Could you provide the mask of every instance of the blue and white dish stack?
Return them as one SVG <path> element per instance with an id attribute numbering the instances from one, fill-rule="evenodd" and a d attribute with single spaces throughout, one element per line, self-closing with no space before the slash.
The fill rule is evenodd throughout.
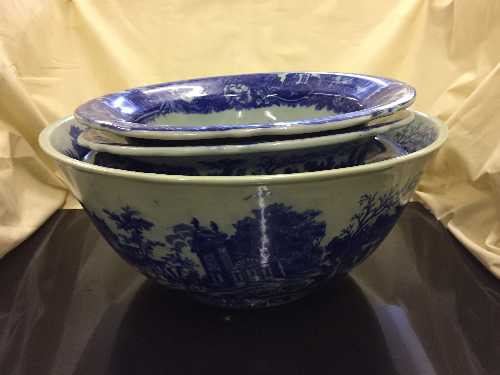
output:
<path id="1" fill-rule="evenodd" d="M 447 128 L 437 119 L 408 109 L 415 99 L 415 89 L 401 82 L 385 78 L 354 74 L 304 72 L 239 75 L 198 79 L 141 87 L 96 98 L 78 107 L 75 114 L 48 127 L 40 136 L 41 147 L 59 164 L 72 190 L 104 237 L 118 254 L 149 277 L 170 288 L 184 291 L 202 302 L 226 308 L 250 308 L 274 306 L 295 300 L 339 276 L 344 275 L 370 255 L 390 231 L 414 191 L 425 163 L 447 138 Z"/>

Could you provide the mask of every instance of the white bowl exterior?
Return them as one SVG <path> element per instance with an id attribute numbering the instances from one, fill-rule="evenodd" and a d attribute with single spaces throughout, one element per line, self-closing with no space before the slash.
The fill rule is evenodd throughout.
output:
<path id="1" fill-rule="evenodd" d="M 202 185 L 179 184 L 137 180 L 109 175 L 96 175 L 59 163 L 68 181 L 72 192 L 87 209 L 99 213 L 104 209 L 116 211 L 126 206 L 138 209 L 144 217 L 162 227 L 167 228 L 182 222 L 189 222 L 195 217 L 205 223 L 215 221 L 223 226 L 227 233 L 231 231 L 230 225 L 236 219 L 246 216 L 254 209 L 258 209 L 273 203 L 281 203 L 293 206 L 295 210 L 319 209 L 323 211 L 324 218 L 327 222 L 328 238 L 336 235 L 339 230 L 347 225 L 352 215 L 358 208 L 358 202 L 363 194 L 374 193 L 380 194 L 401 189 L 400 204 L 406 204 L 414 190 L 404 191 L 403 187 L 409 183 L 412 187 L 421 174 L 426 161 L 430 155 L 381 171 L 315 181 L 271 185 L 261 184 L 244 186 Z"/>
<path id="2" fill-rule="evenodd" d="M 107 218 L 103 211 L 119 212 L 123 207 L 129 207 L 140 212 L 141 217 L 156 224 L 148 233 L 148 239 L 155 241 L 163 241 L 168 230 L 181 223 L 189 223 L 195 218 L 206 227 L 211 222 L 216 222 L 222 231 L 229 234 L 234 232 L 233 224 L 242 218 L 249 216 L 253 210 L 261 211 L 274 203 L 290 206 L 297 212 L 303 212 L 307 210 L 321 210 L 321 215 L 317 218 L 326 222 L 326 233 L 322 242 L 323 247 L 349 225 L 354 215 L 359 209 L 359 203 L 362 196 L 368 194 L 374 194 L 377 198 L 387 193 L 396 192 L 400 205 L 404 206 L 409 201 L 430 154 L 374 173 L 366 173 L 330 179 L 271 185 L 261 184 L 244 186 L 204 185 L 196 185 L 144 181 L 109 175 L 95 175 L 64 164 L 59 164 L 71 186 L 72 191 L 85 208 L 103 219 Z M 196 256 L 186 249 L 184 255 L 199 264 Z M 164 249 L 157 249 L 156 255 L 160 260 L 164 253 Z M 147 274 L 148 270 L 141 270 Z"/>
<path id="3" fill-rule="evenodd" d="M 431 145 L 402 157 L 366 165 L 327 171 L 286 175 L 225 177 L 168 176 L 116 170 L 88 165 L 59 153 L 51 146 L 50 135 L 53 129 L 49 129 L 41 137 L 42 147 L 57 160 L 74 194 L 94 219 L 104 221 L 115 237 L 111 238 L 97 225 L 108 241 L 118 252 L 130 244 L 128 239 L 134 231 L 123 232 L 109 216 L 129 209 L 134 210 L 141 219 L 153 224 L 140 234 L 142 240 L 164 245 L 152 246 L 149 250 L 150 261 L 160 261 L 169 255 L 165 240 L 176 226 L 195 222 L 206 228 L 211 228 L 231 236 L 235 233 L 235 223 L 254 215 L 261 224 L 256 236 L 262 241 L 257 246 L 265 263 L 268 237 L 266 230 L 277 226 L 272 223 L 266 223 L 266 212 L 271 206 L 281 205 L 296 213 L 317 212 L 316 220 L 324 224 L 324 231 L 319 246 L 328 258 L 328 271 L 323 271 L 323 263 L 315 274 L 330 277 L 337 273 L 346 272 L 361 261 L 374 250 L 395 222 L 401 210 L 411 197 L 427 161 L 446 138 L 446 127 L 438 122 L 429 120 L 437 132 L 436 138 Z M 338 266 L 343 269 L 337 272 L 336 265 L 328 246 L 350 227 L 359 223 L 359 215 L 363 216 L 362 202 L 366 203 L 366 197 L 372 197 L 370 210 L 379 215 L 388 215 L 382 233 L 378 233 L 374 224 L 380 217 L 374 216 L 362 225 L 371 226 L 371 232 L 358 250 L 360 257 L 338 259 Z M 209 303 L 233 307 L 250 307 L 261 302 L 258 298 L 246 298 L 240 287 L 230 290 L 231 299 L 243 293 L 243 298 L 232 302 L 226 298 L 213 300 L 215 294 L 222 293 L 220 289 L 204 288 L 194 290 L 192 285 L 172 281 L 153 268 L 135 264 L 139 270 L 159 282 L 173 288 L 185 290 L 207 298 Z M 200 257 L 187 246 L 181 250 L 183 259 L 189 259 L 202 277 L 205 269 Z M 290 280 L 273 278 L 266 287 L 268 291 L 284 285 Z M 302 290 L 306 290 L 315 276 L 307 275 L 302 277 Z M 392 198 L 386 207 L 377 206 L 387 195 Z M 264 303 L 275 304 L 290 301 L 283 298 Z M 286 225 L 277 229 L 291 230 Z"/>

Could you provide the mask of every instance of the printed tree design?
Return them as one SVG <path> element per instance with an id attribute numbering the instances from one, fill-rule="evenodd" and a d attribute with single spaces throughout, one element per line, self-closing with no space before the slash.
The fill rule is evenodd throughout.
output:
<path id="1" fill-rule="evenodd" d="M 316 210 L 307 210 L 301 213 L 295 211 L 289 206 L 279 203 L 275 203 L 262 210 L 252 210 L 253 217 L 247 217 L 234 224 L 235 233 L 230 240 L 233 252 L 237 258 L 253 257 L 260 260 L 266 250 L 263 241 L 267 241 L 269 260 L 275 260 L 280 262 L 286 274 L 297 274 L 308 270 L 318 264 L 322 254 L 320 243 L 325 234 L 326 223 L 315 221 L 321 212 Z"/>
<path id="2" fill-rule="evenodd" d="M 287 174 L 296 173 L 304 171 L 310 172 L 315 171 L 326 170 L 334 168 L 340 168 L 356 164 L 363 163 L 367 146 L 362 147 L 363 143 L 359 141 L 355 148 L 352 143 L 337 145 L 324 150 L 314 151 L 306 153 L 302 152 L 288 154 L 284 156 L 269 156 L 261 157 L 256 165 L 255 172 L 259 174 L 270 174 L 283 173 Z"/>
<path id="3" fill-rule="evenodd" d="M 199 164 L 204 167 L 209 169 L 208 173 L 204 174 L 213 175 L 230 176 L 245 175 L 247 172 L 247 160 L 243 159 L 218 159 L 220 160 L 206 161 L 200 161 Z"/>
<path id="4" fill-rule="evenodd" d="M 278 156 L 267 156 L 260 158 L 256 166 L 256 172 L 259 174 L 268 174 L 284 173 L 288 174 L 293 173 L 298 173 L 299 171 L 297 164 L 303 163 L 308 157 L 300 154 L 293 154 L 282 158 Z"/>
<path id="5" fill-rule="evenodd" d="M 432 143 L 437 138 L 437 131 L 431 126 L 424 123 L 421 119 L 417 119 L 414 123 L 399 129 L 390 132 L 385 136 L 402 147 L 408 152 L 414 152 Z"/>
<path id="6" fill-rule="evenodd" d="M 84 157 L 89 151 L 88 149 L 79 145 L 77 141 L 78 137 L 83 130 L 76 126 L 72 125 L 70 128 L 69 135 L 70 135 L 72 148 L 67 149 L 65 152 L 66 155 L 73 158 L 78 160 L 82 160 Z"/>
<path id="7" fill-rule="evenodd" d="M 206 272 L 210 272 L 204 262 L 204 255 L 211 254 L 218 254 L 220 249 L 225 248 L 228 235 L 220 231 L 216 223 L 210 222 L 209 227 L 201 226 L 197 219 L 194 217 L 190 224 L 179 224 L 173 227 L 172 233 L 166 236 L 166 241 L 170 248 L 164 259 L 169 266 L 168 272 L 170 277 L 177 280 L 181 280 L 185 283 L 196 284 L 198 285 L 202 280 L 197 270 L 196 265 L 192 260 L 187 258 L 183 255 L 187 252 L 191 252 L 197 255 L 203 264 Z"/>
<path id="8" fill-rule="evenodd" d="M 348 227 L 343 230 L 344 233 L 348 233 L 356 237 L 362 236 L 370 230 L 383 213 L 389 211 L 399 203 L 399 198 L 397 192 L 389 192 L 381 195 L 375 193 L 362 195 L 359 202 L 361 210 L 353 216 L 353 219 Z"/>
<path id="9" fill-rule="evenodd" d="M 196 168 L 188 166 L 180 166 L 167 164 L 163 163 L 159 164 L 155 163 L 142 161 L 138 159 L 131 158 L 123 156 L 104 153 L 96 153 L 94 163 L 97 165 L 114 168 L 118 167 L 122 169 L 151 173 L 185 175 L 195 176 L 200 174 Z"/>
<path id="10" fill-rule="evenodd" d="M 359 201 L 360 209 L 352 218 L 350 224 L 341 231 L 340 235 L 332 239 L 330 243 L 326 246 L 325 264 L 331 267 L 342 263 L 341 268 L 336 271 L 343 272 L 347 271 L 355 265 L 365 259 L 378 245 L 388 233 L 402 210 L 402 205 L 400 201 L 398 191 L 392 191 L 381 194 L 371 193 L 362 195 Z"/>
<path id="11" fill-rule="evenodd" d="M 320 281 L 336 273 L 345 273 L 368 256 L 378 245 L 391 229 L 416 183 L 416 179 L 412 179 L 398 189 L 389 192 L 363 194 L 359 200 L 359 209 L 352 217 L 349 224 L 323 248 L 321 243 L 326 233 L 326 223 L 319 219 L 322 211 L 316 210 L 295 211 L 291 206 L 280 203 L 274 203 L 262 208 L 252 210 L 251 214 L 233 224 L 234 234 L 228 235 L 212 220 L 206 227 L 195 217 L 189 224 L 181 223 L 168 230 L 164 242 L 148 238 L 148 233 L 154 225 L 133 208 L 126 206 L 115 212 L 104 210 L 106 220 L 90 212 L 91 219 L 110 243 L 127 260 L 139 268 L 145 274 L 176 287 L 200 290 L 207 288 L 228 294 L 235 286 L 252 288 L 252 293 L 266 292 L 267 288 L 276 288 L 276 282 L 282 283 L 284 278 L 294 287 Z M 152 251 L 157 247 L 164 247 L 164 255 L 160 257 Z M 109 226 L 110 220 L 114 225 Z"/>
<path id="12" fill-rule="evenodd" d="M 165 265 L 164 269 L 167 279 L 173 282 L 178 282 L 183 281 L 186 285 L 198 284 L 199 278 L 195 263 L 190 259 L 184 256 L 185 253 L 190 251 L 192 246 L 194 229 L 192 225 L 182 224 L 178 224 L 172 228 L 172 233 L 167 235 L 165 239 L 168 246 L 168 252 L 161 258 Z"/>
<path id="13" fill-rule="evenodd" d="M 163 242 L 150 240 L 144 236 L 144 232 L 150 230 L 154 225 L 153 223 L 141 217 L 139 212 L 125 205 L 118 214 L 105 209 L 103 211 L 114 223 L 119 232 L 118 237 L 122 250 L 125 250 L 130 257 L 142 259 L 149 257 L 151 259 L 153 249 L 157 246 L 164 246 Z"/>
<path id="14" fill-rule="evenodd" d="M 107 224 L 104 219 L 102 219 L 96 215 L 93 211 L 88 210 L 84 205 L 83 207 L 98 230 L 103 236 L 110 244 L 111 246 L 115 247 L 118 243 L 118 238 Z"/>

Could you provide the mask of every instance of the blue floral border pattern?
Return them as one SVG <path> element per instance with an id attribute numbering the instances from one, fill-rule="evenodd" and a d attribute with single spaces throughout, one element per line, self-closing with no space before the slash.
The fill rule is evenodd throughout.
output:
<path id="1" fill-rule="evenodd" d="M 164 101 L 162 106 L 151 112 L 135 118 L 133 122 L 146 123 L 151 122 L 155 118 L 170 113 L 203 114 L 233 110 L 240 110 L 262 108 L 274 106 L 299 107 L 311 107 L 317 110 L 325 109 L 338 113 L 354 112 L 364 108 L 354 97 L 340 95 L 345 89 L 340 82 L 328 82 L 328 77 L 309 75 L 288 74 L 283 77 L 275 75 L 266 75 L 250 77 L 240 76 L 242 77 L 221 78 L 217 84 L 221 86 L 221 94 L 215 94 L 196 97 L 189 101 L 184 100 L 173 97 L 168 101 Z M 331 85 L 330 89 L 335 83 L 338 92 L 335 96 L 323 91 L 327 88 L 326 84 Z M 140 90 L 135 90 L 134 94 L 146 101 L 145 96 Z"/>
<path id="2" fill-rule="evenodd" d="M 194 216 L 190 222 L 181 223 L 165 229 L 163 240 L 152 239 L 148 234 L 156 226 L 133 207 L 125 206 L 116 211 L 105 209 L 98 213 L 89 211 L 89 215 L 98 229 L 115 250 L 128 262 L 153 279 L 172 288 L 187 291 L 207 303 L 233 308 L 260 307 L 283 303 L 296 299 L 313 287 L 318 286 L 335 275 L 345 274 L 371 254 L 390 231 L 414 189 L 420 176 L 416 176 L 402 187 L 383 193 L 366 193 L 359 198 L 359 209 L 352 217 L 348 226 L 332 239 L 325 241 L 327 225 L 321 218 L 323 211 L 316 209 L 297 211 L 292 206 L 282 203 L 273 203 L 262 209 L 256 209 L 232 225 L 233 233 L 223 232 L 215 221 L 202 221 Z M 265 226 L 266 234 L 262 236 L 262 227 Z"/>
<path id="3" fill-rule="evenodd" d="M 148 131 L 220 131 L 244 128 L 269 128 L 277 126 L 271 123 L 253 124 L 214 124 L 210 126 L 177 127 L 151 124 L 154 119 L 169 113 L 202 114 L 232 110 L 239 110 L 263 108 L 272 106 L 309 107 L 317 110 L 326 109 L 332 111 L 331 117 L 298 121 L 302 125 L 311 125 L 327 123 L 368 115 L 372 118 L 397 111 L 410 105 L 415 97 L 415 90 L 409 86 L 394 80 L 366 76 L 334 73 L 268 73 L 215 77 L 167 83 L 133 89 L 100 97 L 84 104 L 75 111 L 75 118 L 86 124 L 98 124 L 100 128 L 126 132 L 131 130 Z M 296 124 L 293 120 L 289 124 Z"/>
<path id="4" fill-rule="evenodd" d="M 95 158 L 95 164 L 106 167 L 151 173 L 155 173 L 196 176 L 200 175 L 229 176 L 308 172 L 346 167 L 366 163 L 370 148 L 377 150 L 382 153 L 384 151 L 371 140 L 364 144 L 360 141 L 357 148 L 354 143 L 347 143 L 309 152 L 300 151 L 282 156 L 277 155 L 252 159 L 229 158 L 212 161 L 207 160 L 185 166 L 166 163 L 152 163 L 142 162 L 138 159 L 103 153 L 98 153 Z M 431 144 L 438 136 L 437 129 L 420 121 L 416 121 L 400 129 L 391 130 L 379 138 L 386 140 L 397 146 L 400 155 L 417 151 Z M 77 138 L 83 129 L 72 124 L 69 131 L 71 146 L 63 152 L 68 156 L 82 161 L 90 150 L 78 145 Z M 387 154 L 387 157 L 400 156 Z"/>
<path id="5" fill-rule="evenodd" d="M 381 136 L 380 139 L 366 139 L 325 147 L 308 152 L 299 150 L 292 153 L 257 155 L 253 157 L 205 160 L 201 157 L 199 161 L 185 165 L 169 163 L 158 163 L 142 161 L 140 158 L 136 158 L 99 152 L 94 155 L 92 163 L 100 166 L 147 173 L 194 176 L 206 175 L 215 176 L 230 176 L 284 174 L 319 171 L 365 164 L 373 157 L 384 154 L 384 158 L 394 157 L 406 154 L 406 150 L 394 144 L 388 144 Z M 71 125 L 69 132 L 72 147 L 65 150 L 65 155 L 80 160 L 86 160 L 90 150 L 79 145 L 77 141 L 79 135 L 83 130 L 79 126 Z M 392 148 L 392 152 L 388 151 Z"/>
<path id="6" fill-rule="evenodd" d="M 393 130 L 384 134 L 384 136 L 404 149 L 409 153 L 417 151 L 431 144 L 438 136 L 438 131 L 431 125 L 418 121 L 410 124 L 402 128 Z"/>
<path id="7" fill-rule="evenodd" d="M 289 153 L 258 155 L 252 157 L 240 158 L 236 157 L 211 160 L 205 160 L 201 158 L 196 162 L 192 162 L 187 165 L 175 164 L 170 157 L 171 163 L 158 163 L 146 161 L 136 158 L 105 153 L 96 153 L 93 163 L 100 166 L 142 172 L 163 174 L 197 176 L 203 175 L 220 176 L 264 175 L 279 174 L 287 174 L 318 171 L 364 164 L 374 152 L 382 153 L 385 146 L 381 143 L 373 140 L 369 142 L 365 141 L 358 142 L 356 146 L 354 142 L 337 145 L 310 152 L 300 151 Z M 399 155 L 390 155 L 394 157 Z"/>

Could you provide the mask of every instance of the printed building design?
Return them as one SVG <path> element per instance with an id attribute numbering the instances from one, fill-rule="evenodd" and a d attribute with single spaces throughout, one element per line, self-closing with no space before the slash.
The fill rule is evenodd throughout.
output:
<path id="1" fill-rule="evenodd" d="M 234 233 L 230 235 L 220 230 L 216 222 L 209 222 L 208 226 L 201 225 L 198 219 L 193 218 L 190 224 L 182 223 L 168 229 L 164 241 L 153 240 L 147 236 L 154 224 L 142 217 L 139 212 L 127 206 L 116 212 L 104 210 L 104 219 L 89 211 L 91 218 L 102 234 L 123 258 L 149 276 L 173 288 L 210 293 L 214 297 L 238 292 L 238 298 L 252 298 L 260 293 L 276 293 L 277 289 L 289 296 L 310 285 L 327 279 L 336 274 L 345 273 L 368 256 L 389 232 L 402 210 L 404 203 L 400 199 L 402 191 L 410 191 L 413 186 L 406 185 L 401 189 L 381 194 L 365 194 L 359 200 L 359 209 L 353 216 L 349 225 L 327 243 L 322 245 L 326 232 L 326 223 L 320 219 L 322 213 L 317 210 L 296 211 L 282 203 L 275 203 L 259 210 L 253 210 L 251 216 L 246 216 L 233 224 Z M 158 259 L 154 250 L 162 248 L 164 255 Z M 263 243 L 263 229 L 266 239 Z"/>

